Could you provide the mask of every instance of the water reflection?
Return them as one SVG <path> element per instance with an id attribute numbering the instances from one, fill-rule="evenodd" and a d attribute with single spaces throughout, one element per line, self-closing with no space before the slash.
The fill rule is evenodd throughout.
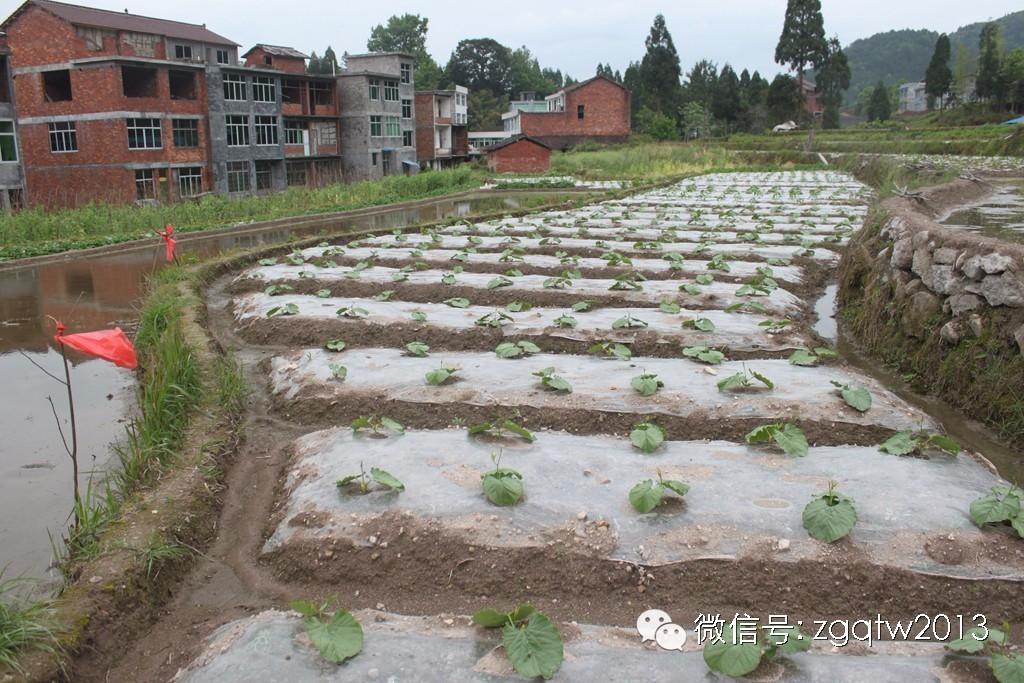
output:
<path id="1" fill-rule="evenodd" d="M 994 182 L 995 190 L 992 195 L 979 202 L 970 204 L 953 211 L 941 222 L 950 227 L 980 232 L 985 235 L 1013 242 L 1024 242 L 1024 182 Z"/>

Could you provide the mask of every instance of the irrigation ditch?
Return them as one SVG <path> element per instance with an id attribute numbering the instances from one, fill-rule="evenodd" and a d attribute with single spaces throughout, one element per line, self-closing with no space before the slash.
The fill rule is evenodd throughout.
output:
<path id="1" fill-rule="evenodd" d="M 550 638 L 532 641 L 534 670 L 564 680 L 680 680 L 715 670 L 736 674 L 741 659 L 757 677 L 792 680 L 986 680 L 988 658 L 953 655 L 939 642 L 832 643 L 812 637 L 816 621 L 872 619 L 913 620 L 920 614 L 1024 624 L 1024 546 L 1009 525 L 977 527 L 971 504 L 1005 482 L 984 455 L 949 442 L 936 419 L 842 359 L 815 330 L 814 304 L 836 272 L 842 250 L 866 220 L 870 191 L 847 174 L 825 171 L 710 174 L 584 206 L 426 227 L 417 232 L 317 238 L 206 263 L 182 281 L 165 283 L 189 299 L 185 323 L 204 354 L 233 358 L 250 388 L 244 414 L 233 416 L 213 400 L 187 440 L 197 464 L 182 471 L 181 497 L 145 498 L 129 523 L 140 540 L 157 530 L 203 550 L 190 569 L 118 583 L 126 569 L 83 567 L 94 603 L 73 666 L 73 680 L 319 680 L 324 677 L 440 681 L 512 680 L 524 664 L 502 636 L 463 615 L 530 602 L 559 633 L 557 664 Z M 662 610 L 689 631 L 705 615 L 785 616 L 807 636 L 807 647 L 773 648 L 764 633 L 745 649 L 710 657 L 692 637 L 676 651 L 643 644 L 633 627 L 646 609 Z M 340 607 L 361 624 L 361 652 L 342 664 L 327 663 L 314 629 Z M 805 506 L 824 499 L 856 508 L 855 523 L 836 537 L 806 521 Z M 505 616 L 525 634 L 551 636 L 540 616 Z M 183 503 L 202 490 L 212 503 L 200 511 Z M 314 605 L 305 617 L 287 608 L 301 598 Z M 232 446 L 211 455 L 209 441 Z"/>

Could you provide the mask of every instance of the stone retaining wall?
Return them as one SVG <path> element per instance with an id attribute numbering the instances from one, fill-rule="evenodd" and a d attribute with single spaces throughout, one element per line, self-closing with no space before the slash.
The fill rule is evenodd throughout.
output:
<path id="1" fill-rule="evenodd" d="M 989 422 L 1016 444 L 1024 440 L 1024 245 L 1008 243 L 971 232 L 944 227 L 935 220 L 953 206 L 984 196 L 989 190 L 984 183 L 960 180 L 924 190 L 919 196 L 889 198 L 870 216 L 864 229 L 851 241 L 840 266 L 839 303 L 845 330 L 870 353 L 913 376 L 918 389 L 936 393 L 971 416 Z"/>

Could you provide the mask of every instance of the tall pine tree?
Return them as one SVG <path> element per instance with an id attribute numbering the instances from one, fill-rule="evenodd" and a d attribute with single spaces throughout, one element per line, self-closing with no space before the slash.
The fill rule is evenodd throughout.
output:
<path id="1" fill-rule="evenodd" d="M 944 107 L 946 96 L 950 91 L 953 80 L 953 75 L 949 65 L 951 54 L 951 47 L 948 35 L 943 33 L 937 39 L 933 53 L 925 74 L 925 90 L 929 99 L 929 108 L 934 107 L 934 102 L 938 100 L 940 107 Z"/>
<path id="2" fill-rule="evenodd" d="M 804 92 L 803 82 L 805 69 L 810 66 L 818 68 L 823 64 L 828 54 L 828 47 L 826 42 L 820 0 L 788 0 L 782 32 L 775 53 L 775 63 L 787 65 L 796 73 L 799 97 L 803 102 Z M 813 121 L 811 129 L 813 135 Z"/>
<path id="3" fill-rule="evenodd" d="M 824 106 L 823 119 L 823 128 L 836 129 L 840 126 L 839 112 L 843 99 L 843 92 L 849 88 L 851 73 L 846 56 L 842 49 L 837 36 L 828 41 L 827 56 L 817 72 L 816 77 L 816 88 Z"/>
<path id="4" fill-rule="evenodd" d="M 1001 51 L 999 29 L 999 25 L 994 22 L 990 22 L 983 27 L 980 37 L 980 52 L 975 90 L 978 97 L 998 102 L 1003 98 L 1005 88 L 1002 79 Z"/>
<path id="5" fill-rule="evenodd" d="M 640 105 L 660 114 L 676 119 L 678 112 L 681 70 L 678 54 L 666 25 L 663 15 L 659 14 L 655 18 L 648 37 L 645 41 L 646 52 L 639 66 L 637 75 L 641 89 L 640 98 Z"/>

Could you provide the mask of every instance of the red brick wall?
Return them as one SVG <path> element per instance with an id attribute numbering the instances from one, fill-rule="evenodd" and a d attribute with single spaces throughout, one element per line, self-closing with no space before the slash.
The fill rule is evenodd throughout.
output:
<path id="1" fill-rule="evenodd" d="M 306 69 L 306 65 L 305 60 L 298 58 L 282 57 L 277 55 L 271 55 L 272 65 L 267 65 L 265 61 L 266 52 L 261 47 L 256 47 L 247 54 L 246 59 L 246 65 L 255 67 L 268 68 L 291 73 L 305 73 Z"/>
<path id="2" fill-rule="evenodd" d="M 204 167 L 204 187 L 211 187 L 207 162 L 207 105 L 205 75 L 201 70 L 194 70 L 196 100 L 170 100 L 167 67 L 157 67 L 156 97 L 130 98 L 124 97 L 121 64 L 108 64 L 70 69 L 72 101 L 45 102 L 41 73 L 21 73 L 13 79 L 19 119 L 128 111 L 153 113 L 198 115 L 199 147 L 181 149 L 173 146 L 170 119 L 162 119 L 163 148 L 156 150 L 128 150 L 126 118 L 75 121 L 78 152 L 54 153 L 50 151 L 47 122 L 19 124 L 22 159 L 26 170 L 27 199 L 30 204 L 54 207 L 79 205 L 91 201 L 129 202 L 135 199 L 134 170 L 125 166 L 134 163 L 188 163 Z M 32 5 L 8 28 L 12 68 L 60 64 L 76 57 L 118 54 L 113 41 L 107 40 L 108 51 L 90 51 L 71 25 Z M 173 173 L 169 182 L 174 185 Z"/>
<path id="3" fill-rule="evenodd" d="M 569 92 L 566 97 L 565 111 L 556 113 L 542 112 L 520 112 L 521 132 L 556 147 L 563 147 L 590 139 L 604 141 L 614 141 L 625 140 L 630 134 L 630 93 L 613 82 L 599 78 Z M 584 120 L 578 120 L 577 105 L 584 105 Z"/>
<path id="4" fill-rule="evenodd" d="M 536 143 L 526 140 L 520 140 L 487 153 L 488 167 L 493 171 L 500 173 L 539 173 L 547 171 L 550 165 L 550 150 Z"/>
<path id="5" fill-rule="evenodd" d="M 432 160 L 434 156 L 434 142 L 433 95 L 429 93 L 416 93 L 414 100 L 414 112 L 416 129 L 415 139 L 418 161 Z"/>
<path id="6" fill-rule="evenodd" d="M 468 128 L 465 126 L 456 126 L 452 128 L 453 148 L 453 155 L 464 155 L 468 153 Z"/>

